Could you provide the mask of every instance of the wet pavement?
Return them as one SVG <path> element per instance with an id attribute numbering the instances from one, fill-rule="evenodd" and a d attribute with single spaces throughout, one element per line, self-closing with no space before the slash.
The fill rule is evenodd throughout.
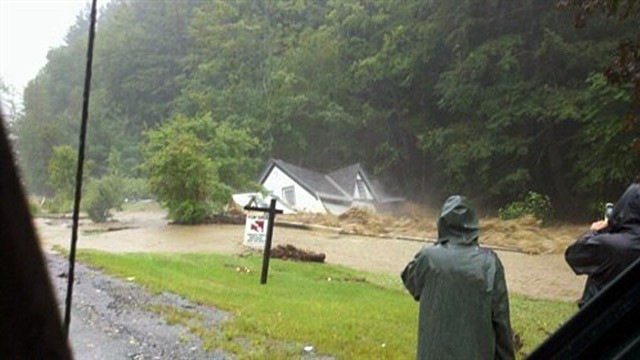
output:
<path id="1" fill-rule="evenodd" d="M 154 295 L 132 282 L 118 279 L 104 274 L 83 264 L 76 263 L 70 330 L 70 342 L 75 359 L 85 360 L 120 359 L 230 359 L 234 357 L 219 350 L 205 351 L 200 339 L 189 331 L 186 326 L 178 324 L 169 324 L 162 316 L 150 309 L 170 309 L 195 315 L 188 321 L 197 321 L 197 325 L 208 330 L 217 329 L 220 323 L 230 319 L 229 314 L 211 307 L 194 304 L 176 295 L 167 293 Z M 67 285 L 68 260 L 56 254 L 46 253 L 46 259 L 52 283 L 57 295 L 61 315 L 63 319 Z"/>

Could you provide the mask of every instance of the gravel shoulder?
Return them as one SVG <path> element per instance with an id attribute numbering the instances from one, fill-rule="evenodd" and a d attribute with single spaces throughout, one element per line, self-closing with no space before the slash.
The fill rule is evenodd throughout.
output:
<path id="1" fill-rule="evenodd" d="M 75 269 L 75 275 L 70 328 L 70 342 L 75 358 L 84 360 L 127 359 L 228 359 L 233 357 L 218 350 L 205 351 L 199 338 L 192 334 L 186 326 L 175 324 L 168 324 L 161 315 L 150 310 L 152 307 L 168 309 L 195 314 L 191 321 L 197 321 L 200 325 L 211 329 L 230 318 L 229 314 L 212 308 L 191 303 L 176 295 L 167 293 L 155 295 L 132 283 L 108 276 L 99 271 L 77 262 Z M 67 276 L 68 260 L 56 254 L 49 252 L 45 256 L 52 283 L 60 305 L 60 313 L 64 315 L 64 307 L 67 288 Z"/>

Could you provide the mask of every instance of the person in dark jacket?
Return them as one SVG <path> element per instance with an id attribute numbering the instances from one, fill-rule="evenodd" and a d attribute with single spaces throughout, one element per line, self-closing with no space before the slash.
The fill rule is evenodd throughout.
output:
<path id="1" fill-rule="evenodd" d="M 503 267 L 498 257 L 492 250 L 478 246 L 479 223 L 475 211 L 462 196 L 455 195 L 448 198 L 443 207 L 438 223 L 438 239 L 435 245 L 422 248 L 408 264 L 401 275 L 403 283 L 415 300 L 420 302 L 417 359 L 514 359 L 514 351 L 510 321 L 508 296 Z"/>
<path id="2" fill-rule="evenodd" d="M 565 260 L 577 275 L 588 275 L 582 297 L 577 306 L 582 307 L 592 299 L 640 256 L 640 184 L 635 183 L 630 185 L 617 202 L 609 216 L 603 220 L 592 223 L 590 230 L 584 234 L 573 244 L 568 247 L 565 252 Z"/>

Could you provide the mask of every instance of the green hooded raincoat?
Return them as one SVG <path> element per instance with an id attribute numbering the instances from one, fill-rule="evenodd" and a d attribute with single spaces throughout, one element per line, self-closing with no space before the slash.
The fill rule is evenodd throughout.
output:
<path id="1" fill-rule="evenodd" d="M 514 359 L 514 353 L 510 321 L 508 297 L 503 267 L 497 255 L 492 251 L 478 246 L 479 223 L 475 212 L 463 197 L 455 195 L 448 198 L 444 205 L 438 224 L 438 242 L 433 246 L 423 248 L 405 268 L 401 276 L 406 288 L 420 305 L 417 359 Z"/>

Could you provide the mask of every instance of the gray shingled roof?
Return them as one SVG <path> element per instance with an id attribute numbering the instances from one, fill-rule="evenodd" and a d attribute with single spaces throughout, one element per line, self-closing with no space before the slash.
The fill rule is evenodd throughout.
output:
<path id="1" fill-rule="evenodd" d="M 352 165 L 339 169 L 327 175 L 341 188 L 350 196 L 354 193 L 357 175 L 361 164 L 357 163 Z"/>
<path id="2" fill-rule="evenodd" d="M 402 198 L 397 198 L 391 197 L 383 192 L 379 184 L 375 184 L 370 181 L 360 163 L 357 163 L 337 170 L 325 175 L 312 170 L 293 165 L 279 159 L 275 159 L 270 161 L 267 167 L 261 176 L 259 182 L 263 183 L 266 178 L 276 165 L 284 172 L 312 194 L 319 198 L 331 199 L 342 201 L 353 201 L 353 195 L 355 190 L 357 175 L 359 173 L 372 192 L 375 200 L 379 202 L 394 201 L 402 200 Z"/>
<path id="3" fill-rule="evenodd" d="M 303 187 L 308 191 L 318 197 L 327 197 L 336 198 L 340 200 L 351 201 L 350 197 L 333 181 L 325 175 L 314 171 L 296 166 L 277 159 L 270 162 L 260 179 L 260 183 L 262 183 L 270 173 L 274 166 L 277 166 L 284 172 L 299 183 Z"/>

